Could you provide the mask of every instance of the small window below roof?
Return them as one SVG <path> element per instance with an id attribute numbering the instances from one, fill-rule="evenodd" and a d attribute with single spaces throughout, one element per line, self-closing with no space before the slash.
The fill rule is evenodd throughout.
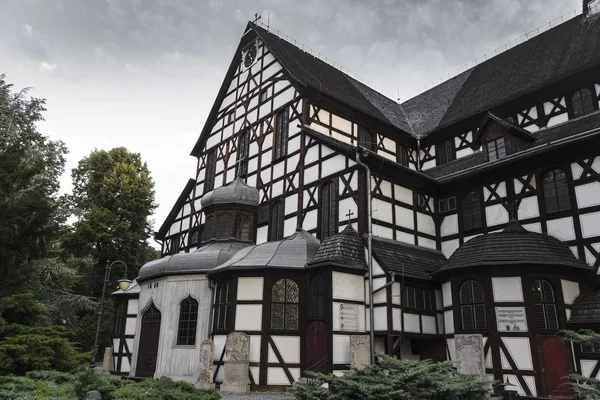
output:
<path id="1" fill-rule="evenodd" d="M 486 143 L 487 154 L 488 156 L 488 161 L 493 161 L 503 159 L 506 157 L 506 149 L 505 140 L 503 136 L 494 140 L 492 140 Z"/>
<path id="2" fill-rule="evenodd" d="M 455 158 L 454 148 L 453 144 L 451 140 L 448 140 L 443 142 L 436 145 L 436 151 L 437 165 L 442 165 L 453 161 L 456 157 Z"/>
<path id="3" fill-rule="evenodd" d="M 572 102 L 573 118 L 580 117 L 594 112 L 594 103 L 591 91 L 585 88 L 574 93 L 572 98 Z"/>

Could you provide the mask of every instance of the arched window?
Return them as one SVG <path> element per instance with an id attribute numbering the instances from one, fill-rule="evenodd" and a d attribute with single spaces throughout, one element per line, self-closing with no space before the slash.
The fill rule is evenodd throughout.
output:
<path id="1" fill-rule="evenodd" d="M 282 157 L 286 154 L 287 150 L 288 128 L 289 130 L 288 112 L 287 107 L 278 113 L 276 119 L 275 133 L 273 155 L 273 159 L 278 159 Z"/>
<path id="2" fill-rule="evenodd" d="M 541 279 L 535 281 L 532 288 L 536 323 L 537 328 L 541 330 L 558 330 L 559 328 L 554 294 L 552 286 L 547 280 Z"/>
<path id="3" fill-rule="evenodd" d="M 189 237 L 189 246 L 192 247 L 198 246 L 199 242 L 199 237 L 200 231 L 199 233 L 199 228 L 196 228 L 192 230 Z"/>
<path id="4" fill-rule="evenodd" d="M 592 94 L 589 89 L 584 88 L 578 91 L 573 95 L 572 100 L 573 117 L 575 118 L 583 116 L 594 112 L 594 104 Z"/>
<path id="5" fill-rule="evenodd" d="M 320 209 L 321 215 L 320 221 L 321 225 L 321 235 L 320 239 L 323 240 L 337 233 L 338 231 L 338 189 L 336 181 L 330 181 L 322 186 L 321 199 L 321 205 Z"/>
<path id="6" fill-rule="evenodd" d="M 250 220 L 248 216 L 244 214 L 238 214 L 236 218 L 236 234 L 235 236 L 237 240 L 242 241 L 250 241 Z"/>
<path id="7" fill-rule="evenodd" d="M 474 280 L 469 280 L 462 284 L 459 295 L 460 295 L 462 326 L 463 330 L 481 330 L 487 328 L 484 293 L 483 288 L 480 283 Z"/>
<path id="8" fill-rule="evenodd" d="M 215 311 L 214 309 L 215 330 L 224 330 L 228 329 L 228 314 L 229 310 L 230 298 L 229 282 L 227 281 L 221 283 L 218 287 L 216 298 Z"/>
<path id="9" fill-rule="evenodd" d="M 310 294 L 309 319 L 325 319 L 325 283 L 324 278 L 322 274 L 317 274 L 311 279 L 310 288 Z"/>
<path id="10" fill-rule="evenodd" d="M 177 345 L 195 345 L 198 313 L 198 302 L 189 295 L 187 298 L 181 301 L 180 306 L 179 322 L 178 326 Z"/>
<path id="11" fill-rule="evenodd" d="M 233 230 L 233 215 L 230 213 L 222 213 L 217 216 L 216 229 L 216 239 L 228 239 L 232 236 Z"/>
<path id="12" fill-rule="evenodd" d="M 270 229 L 269 234 L 269 241 L 275 241 L 283 239 L 284 212 L 284 204 L 280 201 L 278 201 L 273 204 L 271 208 L 269 225 Z"/>
<path id="13" fill-rule="evenodd" d="M 298 330 L 299 310 L 298 304 L 299 302 L 299 288 L 295 281 L 286 277 L 277 281 L 272 287 L 271 322 L 271 330 Z"/>
<path id="14" fill-rule="evenodd" d="M 214 215 L 209 215 L 206 219 L 204 226 L 203 233 L 203 241 L 208 241 L 214 238 L 214 227 L 215 229 L 214 222 L 215 220 Z"/>
<path id="15" fill-rule="evenodd" d="M 462 209 L 463 215 L 463 226 L 465 230 L 480 228 L 482 227 L 481 200 L 479 193 L 472 191 L 464 196 L 463 201 L 463 205 Z"/>
<path id="16" fill-rule="evenodd" d="M 570 209 L 571 208 L 569 194 L 568 184 L 566 175 L 564 171 L 559 169 L 555 169 L 547 172 L 544 176 L 543 181 L 543 187 L 546 210 L 547 213 L 553 213 Z"/>

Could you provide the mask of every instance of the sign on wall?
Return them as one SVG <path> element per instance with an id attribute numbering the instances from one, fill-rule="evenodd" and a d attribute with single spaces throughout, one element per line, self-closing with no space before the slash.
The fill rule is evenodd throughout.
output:
<path id="1" fill-rule="evenodd" d="M 499 332 L 512 332 L 527 331 L 526 314 L 524 307 L 496 307 L 496 319 Z"/>

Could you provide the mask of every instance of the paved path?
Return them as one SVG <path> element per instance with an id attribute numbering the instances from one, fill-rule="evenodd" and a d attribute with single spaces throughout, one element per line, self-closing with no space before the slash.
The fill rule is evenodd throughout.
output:
<path id="1" fill-rule="evenodd" d="M 239 395 L 225 394 L 221 396 L 221 400 L 281 400 L 289 400 L 294 399 L 294 396 L 288 393 L 252 393 L 249 395 Z"/>

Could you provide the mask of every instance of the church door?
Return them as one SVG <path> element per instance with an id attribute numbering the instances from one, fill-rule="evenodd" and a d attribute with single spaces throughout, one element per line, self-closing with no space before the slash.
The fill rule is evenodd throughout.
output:
<path id="1" fill-rule="evenodd" d="M 565 377 L 570 373 L 569 369 L 569 351 L 561 340 L 553 337 L 545 339 L 542 348 L 542 355 L 544 370 L 544 374 L 548 396 L 554 398 L 572 398 L 572 391 Z"/>
<path id="2" fill-rule="evenodd" d="M 146 377 L 153 378 L 156 368 L 159 341 L 161 318 L 161 313 L 155 306 L 153 302 L 152 304 L 142 316 L 141 329 L 139 344 L 138 356 L 136 368 L 136 377 Z"/>
<path id="3" fill-rule="evenodd" d="M 327 329 L 325 324 L 320 321 L 311 321 L 307 328 L 306 335 L 306 346 L 305 369 L 308 371 L 327 373 L 328 371 L 329 359 L 327 349 Z"/>

